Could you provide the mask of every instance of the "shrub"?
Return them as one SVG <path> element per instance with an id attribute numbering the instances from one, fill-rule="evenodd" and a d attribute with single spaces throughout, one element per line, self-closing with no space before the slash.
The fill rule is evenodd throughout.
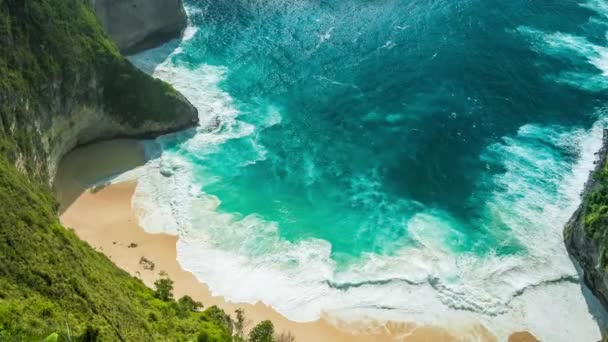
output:
<path id="1" fill-rule="evenodd" d="M 174 283 L 168 276 L 165 272 L 160 272 L 161 278 L 157 279 L 154 283 L 155 291 L 154 293 L 155 297 L 160 299 L 164 301 L 169 301 L 173 300 L 173 294 L 172 292 Z"/>
<path id="2" fill-rule="evenodd" d="M 186 295 L 179 299 L 178 301 L 179 307 L 186 311 L 193 312 L 194 312 L 198 311 L 203 308 L 203 304 L 201 302 L 195 301 L 189 296 Z"/>
<path id="3" fill-rule="evenodd" d="M 273 342 L 274 328 L 272 322 L 268 320 L 264 320 L 257 325 L 250 331 L 248 341 L 251 342 Z"/>

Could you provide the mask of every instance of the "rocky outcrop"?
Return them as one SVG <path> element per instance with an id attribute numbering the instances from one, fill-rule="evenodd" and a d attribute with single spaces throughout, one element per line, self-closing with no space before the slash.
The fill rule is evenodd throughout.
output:
<path id="1" fill-rule="evenodd" d="M 48 85 L 45 90 L 47 101 L 33 109 L 36 114 L 30 116 L 31 120 L 20 124 L 17 117 L 23 108 L 28 108 L 28 101 L 24 98 L 7 98 L 4 107 L 10 109 L 3 113 L 7 120 L 16 123 L 11 127 L 14 134 L 20 129 L 24 129 L 32 140 L 36 151 L 21 151 L 16 155 L 15 162 L 17 168 L 27 173 L 33 173 L 48 179 L 49 184 L 53 181 L 59 162 L 64 155 L 76 146 L 95 141 L 120 137 L 153 137 L 157 135 L 187 128 L 197 124 L 197 110 L 183 97 L 177 92 L 173 101 L 169 100 L 172 109 L 165 118 L 143 117 L 134 121 L 132 116 L 124 115 L 128 108 L 115 108 L 104 103 L 104 97 L 106 90 L 95 74 L 82 73 L 82 83 L 74 87 L 72 96 L 66 96 L 61 86 L 62 82 L 58 80 Z M 25 165 L 35 165 L 35 170 L 27 172 Z M 152 92 L 148 96 L 165 96 Z M 125 98 L 134 94 L 124 94 Z M 137 94 L 137 90 L 132 91 Z"/>
<path id="2" fill-rule="evenodd" d="M 136 68 L 121 55 L 96 21 L 86 0 L 34 0 L 0 2 L 0 21 L 8 25 L 0 25 L 0 113 L 0 156 L 5 157 L 21 171 L 38 180 L 51 184 L 62 156 L 78 145 L 100 140 L 121 137 L 150 137 L 194 126 L 198 121 L 198 112 L 189 101 L 167 83 L 153 78 Z M 167 2 L 181 5 L 180 1 L 161 1 L 145 0 L 146 3 Z M 134 1 L 107 1 L 108 5 L 115 3 L 135 3 Z"/>
<path id="3" fill-rule="evenodd" d="M 179 36 L 187 24 L 187 18 L 181 0 L 89 0 L 95 13 L 105 30 L 116 43 L 121 51 L 126 54 L 130 54 L 159 45 L 166 41 Z"/>
<path id="4" fill-rule="evenodd" d="M 608 308 L 608 274 L 601 265 L 601 252 L 598 240 L 589 235 L 585 227 L 585 209 L 590 195 L 600 187 L 604 186 L 593 174 L 605 165 L 608 154 L 608 130 L 604 130 L 604 134 L 602 147 L 598 153 L 595 170 L 591 172 L 588 180 L 582 193 L 582 201 L 579 207 L 565 226 L 564 237 L 567 249 L 570 254 L 578 263 L 583 273 L 584 280 L 587 285 L 604 306 Z"/>

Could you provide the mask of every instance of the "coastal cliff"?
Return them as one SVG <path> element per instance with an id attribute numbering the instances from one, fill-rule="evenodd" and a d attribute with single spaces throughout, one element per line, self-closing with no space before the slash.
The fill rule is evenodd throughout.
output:
<path id="1" fill-rule="evenodd" d="M 202 309 L 202 305 L 186 295 L 177 300 L 172 297 L 172 281 L 162 276 L 155 284 L 156 290 L 149 289 L 138 279 L 132 277 L 60 224 L 57 214 L 57 204 L 49 188 L 61 157 L 75 146 L 97 140 L 118 137 L 151 136 L 192 126 L 197 123 L 197 111 L 185 98 L 166 83 L 152 78 L 131 65 L 104 32 L 87 0 L 0 0 L 0 341 L 231 341 L 233 324 L 229 316 L 216 306 Z"/>
<path id="2" fill-rule="evenodd" d="M 564 237 L 567 249 L 570 254 L 579 264 L 582 270 L 585 282 L 597 298 L 608 308 L 608 173 L 607 157 L 608 153 L 608 130 L 605 130 L 601 150 L 597 153 L 598 157 L 595 168 L 591 173 L 582 193 L 582 202 L 566 225 L 564 231 Z"/>
<path id="3" fill-rule="evenodd" d="M 130 54 L 159 45 L 167 40 L 178 37 L 187 25 L 187 17 L 180 0 L 90 0 L 91 5 L 97 17 L 105 30 L 116 43 L 122 53 Z"/>
<path id="4" fill-rule="evenodd" d="M 4 0 L 0 7 L 0 95 L 0 150 L 19 170 L 51 182 L 57 169 L 57 164 L 63 155 L 77 145 L 97 140 L 118 137 L 152 136 L 189 127 L 197 123 L 197 111 L 185 98 L 166 83 L 152 78 L 136 68 L 120 54 L 115 45 L 105 34 L 85 1 L 20 1 Z"/>

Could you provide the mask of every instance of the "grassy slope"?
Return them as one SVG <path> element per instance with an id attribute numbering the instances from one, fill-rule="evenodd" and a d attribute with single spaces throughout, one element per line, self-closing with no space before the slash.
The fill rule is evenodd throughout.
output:
<path id="1" fill-rule="evenodd" d="M 105 35 L 84 0 L 0 0 L 0 341 L 39 340 L 55 332 L 61 340 L 87 341 L 98 340 L 116 341 L 191 340 L 229 341 L 232 328 L 227 316 L 215 307 L 198 313 L 182 303 L 156 299 L 153 292 L 136 279 L 119 269 L 107 258 L 93 249 L 59 224 L 56 212 L 57 206 L 48 188 L 41 180 L 45 178 L 43 151 L 32 120 L 43 115 L 61 115 L 48 110 L 55 101 L 70 101 L 100 106 L 120 120 L 136 125 L 143 120 L 171 121 L 176 111 L 184 108 L 184 102 L 170 85 L 150 78 L 135 68 L 119 54 L 115 46 Z M 23 156 L 23 166 L 29 176 L 18 172 L 13 164 L 19 155 Z M 100 83 L 95 93 L 82 89 L 83 84 L 90 84 L 92 80 Z"/>
<path id="2" fill-rule="evenodd" d="M 193 339 L 201 334 L 212 337 L 208 340 L 226 341 L 230 339 L 231 326 L 225 314 L 220 309 L 210 308 L 203 312 L 193 312 L 173 301 L 165 302 L 155 298 L 153 292 L 141 282 L 119 269 L 108 259 L 77 238 L 74 233 L 61 226 L 55 213 L 56 205 L 50 193 L 42 190 L 17 171 L 4 158 L 0 158 L 0 238 L 0 340 L 9 336 L 27 340 L 41 338 L 55 332 L 67 337 L 68 327 L 73 337 L 97 331 L 102 340 L 148 341 L 153 340 L 182 340 Z"/>

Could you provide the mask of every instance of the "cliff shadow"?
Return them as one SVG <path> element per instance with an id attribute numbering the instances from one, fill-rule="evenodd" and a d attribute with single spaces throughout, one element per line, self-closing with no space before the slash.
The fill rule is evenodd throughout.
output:
<path id="1" fill-rule="evenodd" d="M 137 140 L 125 139 L 116 139 L 79 146 L 64 156 L 60 162 L 53 186 L 56 198 L 59 203 L 59 215 L 63 214 L 81 194 L 87 191 L 95 191 L 108 184 L 118 176 L 145 164 L 147 160 L 143 146 Z"/>
<path id="2" fill-rule="evenodd" d="M 577 272 L 578 276 L 580 280 L 579 282 L 580 290 L 586 302 L 588 308 L 588 312 L 591 314 L 598 326 L 603 336 L 605 331 L 608 326 L 608 312 L 604 306 L 587 285 L 585 279 L 583 271 L 578 262 L 571 256 L 569 256 Z"/>
<path id="3" fill-rule="evenodd" d="M 63 214 L 83 193 L 89 192 L 93 193 L 112 183 L 126 181 L 136 181 L 139 173 L 136 169 L 148 163 L 161 157 L 162 150 L 159 144 L 154 143 L 150 140 L 124 139 L 113 139 L 78 146 L 63 157 L 60 161 L 53 185 L 54 194 L 59 204 L 59 215 Z M 197 132 L 197 127 L 170 133 L 161 136 L 156 140 L 172 146 L 180 145 L 191 139 Z"/>
<path id="4" fill-rule="evenodd" d="M 177 50 L 182 41 L 181 39 L 174 39 L 160 46 L 134 54 L 126 56 L 126 58 L 140 69 L 150 75 L 154 74 L 158 67 L 166 62 Z"/>

